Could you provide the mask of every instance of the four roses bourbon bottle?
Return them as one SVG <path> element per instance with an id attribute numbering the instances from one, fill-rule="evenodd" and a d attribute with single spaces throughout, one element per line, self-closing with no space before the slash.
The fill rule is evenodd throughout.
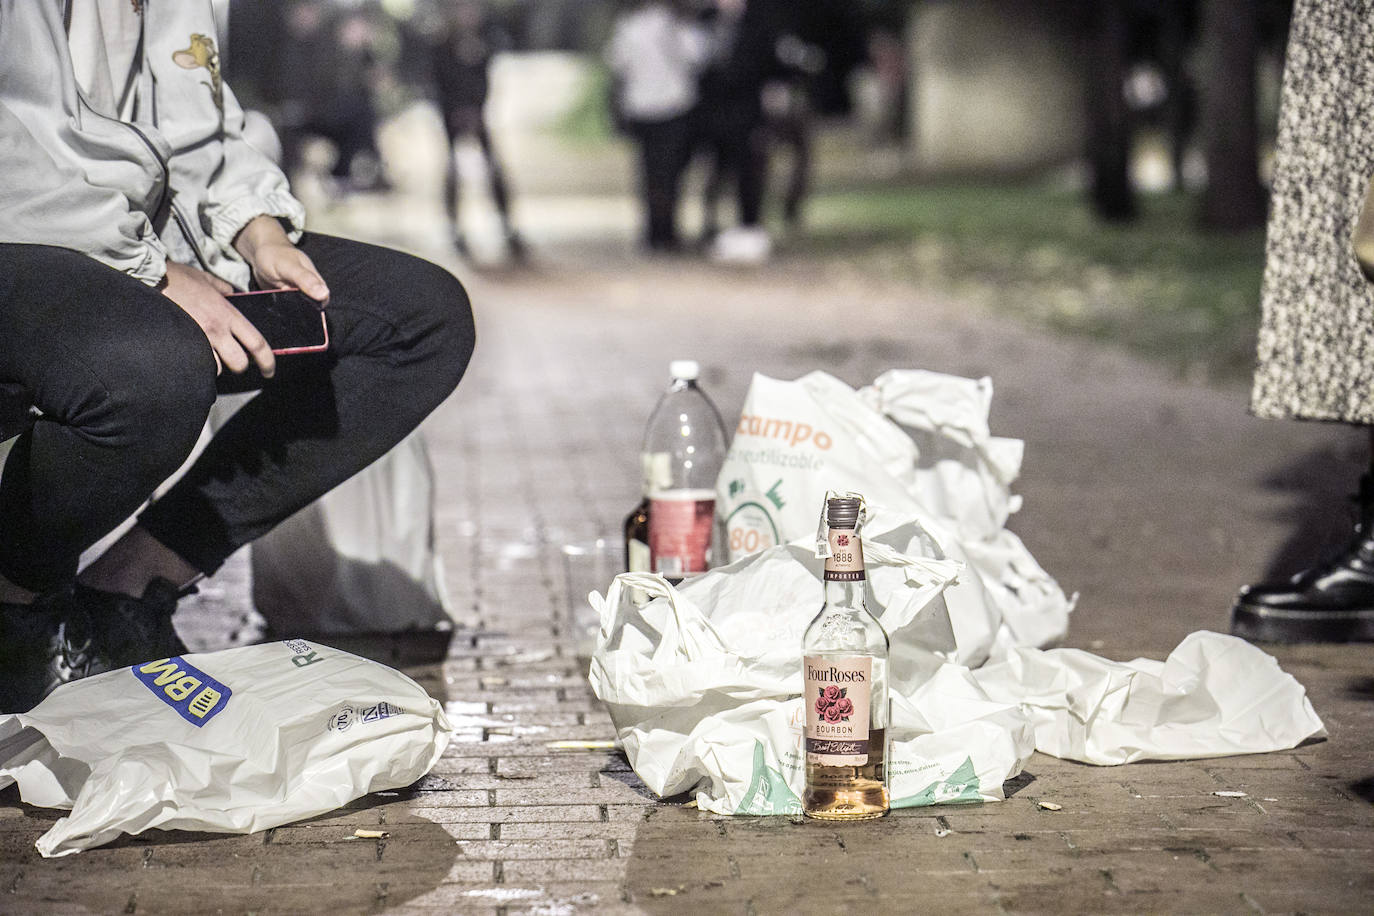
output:
<path id="1" fill-rule="evenodd" d="M 803 636 L 806 726 L 804 735 L 805 785 L 802 802 L 806 816 L 835 820 L 875 819 L 888 813 L 887 730 L 889 715 L 887 671 L 889 640 L 881 625 L 864 606 L 865 572 L 860 538 L 862 499 L 852 496 L 826 498 L 824 521 L 829 535 L 824 570 L 825 602 Z"/>

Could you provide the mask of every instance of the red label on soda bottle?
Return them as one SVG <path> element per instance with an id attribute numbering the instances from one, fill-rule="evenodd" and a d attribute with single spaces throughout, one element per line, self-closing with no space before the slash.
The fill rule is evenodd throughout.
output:
<path id="1" fill-rule="evenodd" d="M 703 572 L 708 568 L 708 557 L 714 519 L 715 493 L 710 490 L 679 490 L 659 492 L 650 496 L 649 531 L 649 547 L 653 572 L 670 577 L 678 577 Z"/>

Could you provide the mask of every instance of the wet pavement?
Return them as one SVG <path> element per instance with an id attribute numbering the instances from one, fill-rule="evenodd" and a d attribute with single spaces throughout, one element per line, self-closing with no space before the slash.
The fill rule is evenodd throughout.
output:
<path id="1" fill-rule="evenodd" d="M 785 818 L 718 818 L 651 797 L 613 748 L 611 723 L 586 686 L 582 605 L 573 594 L 603 576 L 567 545 L 617 544 L 620 521 L 636 500 L 638 439 L 673 357 L 700 359 L 704 386 L 727 417 L 737 413 L 753 372 L 791 379 L 817 368 L 860 386 L 890 367 L 918 367 L 994 379 L 993 433 L 1025 439 L 1024 508 L 1010 523 L 1046 569 L 1079 598 L 1067 643 L 1114 658 L 1162 657 L 1192 630 L 1222 630 L 1237 586 L 1318 554 L 1336 530 L 1362 461 L 1359 439 L 1337 428 L 1256 421 L 1246 415 L 1244 386 L 1191 383 L 1100 343 L 1064 339 L 931 293 L 861 274 L 843 261 L 812 261 L 784 247 L 769 266 L 727 271 L 692 260 L 642 260 L 632 250 L 633 209 L 621 195 L 525 196 L 518 206 L 533 251 L 527 266 L 503 264 L 495 246 L 479 247 L 477 263 L 452 254 L 434 200 L 405 184 L 394 196 L 362 196 L 321 209 L 316 226 L 403 247 L 445 264 L 468 284 L 478 316 L 478 353 L 458 392 L 423 426 L 438 478 L 438 544 L 458 624 L 443 663 L 405 666 L 447 706 L 460 733 L 434 771 L 414 787 L 367 797 L 334 814 L 244 837 L 155 832 L 61 860 L 42 861 L 31 844 L 58 815 L 0 793 L 0 913 L 451 913 L 1206 912 L 1367 912 L 1374 885 L 1374 663 L 1368 646 L 1274 648 L 1283 666 L 1306 685 L 1331 737 L 1285 753 L 1100 769 L 1036 755 L 999 804 L 902 810 L 881 821 L 840 827 Z M 246 558 L 237 556 L 181 613 L 178 625 L 196 649 L 253 637 Z M 1326 536 L 1302 537 L 1299 524 L 1316 520 Z M 354 839 L 358 826 L 385 832 L 381 838 Z"/>

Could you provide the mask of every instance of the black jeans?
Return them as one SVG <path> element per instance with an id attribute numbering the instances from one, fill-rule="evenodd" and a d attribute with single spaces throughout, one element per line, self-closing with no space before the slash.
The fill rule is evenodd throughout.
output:
<path id="1" fill-rule="evenodd" d="M 754 99 L 740 100 L 728 97 L 717 100 L 704 102 L 702 106 L 701 145 L 712 154 L 713 162 L 707 192 L 708 221 L 714 216 L 715 202 L 726 182 L 732 183 L 735 192 L 739 225 L 746 227 L 757 227 L 761 224 L 767 162 L 767 140 L 761 108 Z"/>
<path id="2" fill-rule="evenodd" d="M 43 417 L 15 443 L 0 477 L 0 574 L 21 587 L 43 592 L 73 579 L 81 553 L 134 512 L 190 455 L 217 394 L 215 362 L 208 340 L 195 322 L 161 293 L 78 252 L 48 246 L 0 244 L 0 379 L 29 388 Z M 328 284 L 332 294 L 326 312 L 332 348 L 326 356 L 279 357 L 277 374 L 217 434 L 181 480 L 140 515 L 140 523 L 159 541 L 203 573 L 212 573 L 235 551 L 386 453 L 450 394 L 466 370 L 476 338 L 467 293 L 453 276 L 433 264 L 399 252 L 333 237 L 307 234 L 300 243 Z"/>
<path id="3" fill-rule="evenodd" d="M 645 218 L 644 240 L 650 249 L 671 251 L 678 247 L 677 212 L 683 175 L 691 159 L 694 122 L 690 113 L 659 121 L 633 121 L 630 128 L 639 145 L 639 180 Z"/>

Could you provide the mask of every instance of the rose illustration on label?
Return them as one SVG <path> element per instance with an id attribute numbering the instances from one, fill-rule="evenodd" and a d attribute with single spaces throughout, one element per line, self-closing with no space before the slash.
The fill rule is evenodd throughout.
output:
<path id="1" fill-rule="evenodd" d="M 816 713 L 828 723 L 835 723 L 847 721 L 853 713 L 853 702 L 846 696 L 848 688 L 841 688 L 835 685 L 831 685 L 818 688 L 819 694 L 814 705 Z"/>

